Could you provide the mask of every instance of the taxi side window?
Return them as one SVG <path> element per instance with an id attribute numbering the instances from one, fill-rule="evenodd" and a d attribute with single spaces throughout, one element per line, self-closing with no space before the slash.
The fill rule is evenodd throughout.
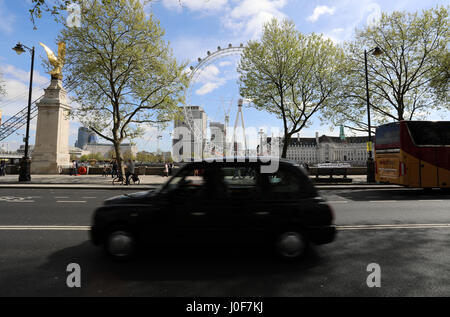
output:
<path id="1" fill-rule="evenodd" d="M 269 181 L 271 185 L 271 189 L 275 192 L 282 193 L 295 193 L 299 192 L 300 188 L 300 184 L 298 179 L 295 174 L 285 169 L 280 169 L 275 173 L 271 174 L 269 177 Z"/>

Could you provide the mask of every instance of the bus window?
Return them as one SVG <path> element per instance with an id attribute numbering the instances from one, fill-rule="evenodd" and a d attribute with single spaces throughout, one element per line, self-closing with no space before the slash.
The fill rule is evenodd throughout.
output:
<path id="1" fill-rule="evenodd" d="M 446 145 L 450 144 L 450 121 L 434 122 L 427 121 L 425 122 L 415 121 L 417 122 L 408 122 L 407 124 L 413 140 L 416 145 Z"/>
<path id="2" fill-rule="evenodd" d="M 450 122 L 447 122 L 447 125 L 440 128 L 440 130 L 442 137 L 442 144 L 445 145 L 450 145 Z"/>
<path id="3" fill-rule="evenodd" d="M 408 122 L 407 125 L 412 137 L 413 141 L 416 145 L 437 145 L 441 143 L 440 140 L 439 133 L 436 126 L 433 122 Z"/>
<path id="4" fill-rule="evenodd" d="M 377 127 L 376 134 L 375 142 L 377 148 L 400 148 L 400 123 L 391 123 L 393 124 L 388 124 Z"/>

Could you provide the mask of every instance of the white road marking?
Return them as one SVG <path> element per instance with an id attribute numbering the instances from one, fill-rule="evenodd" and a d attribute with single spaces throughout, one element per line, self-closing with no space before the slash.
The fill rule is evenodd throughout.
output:
<path id="1" fill-rule="evenodd" d="M 450 223 L 440 223 L 436 224 L 384 224 L 362 225 L 336 225 L 337 230 L 341 231 L 348 230 L 381 230 L 404 229 L 422 229 L 445 228 L 450 228 Z M 40 231 L 89 231 L 91 227 L 89 226 L 58 226 L 54 225 L 50 226 L 42 225 L 41 226 L 35 225 L 5 225 L 0 227 L 0 231 Z"/>
<path id="2" fill-rule="evenodd" d="M 443 200 L 420 200 L 418 201 L 425 202 L 443 202 Z"/>
<path id="3" fill-rule="evenodd" d="M 383 203 L 394 202 L 398 202 L 395 200 L 378 200 L 372 201 L 372 200 L 368 202 L 375 203 Z"/>
<path id="4" fill-rule="evenodd" d="M 7 196 L 0 196 L 0 202 L 24 202 L 28 203 L 30 202 L 34 202 L 33 197 L 29 196 L 25 197 Z"/>
<path id="5" fill-rule="evenodd" d="M 0 230 L 6 231 L 11 230 L 48 230 L 67 231 L 89 231 L 91 227 L 89 226 L 30 226 L 32 225 L 26 226 L 10 225 L 8 226 L 0 226 Z"/>
<path id="6" fill-rule="evenodd" d="M 88 201 L 57 201 L 57 203 L 85 203 Z"/>
<path id="7" fill-rule="evenodd" d="M 398 229 L 420 229 L 443 228 L 450 228 L 450 223 L 442 223 L 438 224 L 390 224 L 368 225 L 342 225 L 336 226 L 337 230 L 375 230 Z"/>
<path id="8" fill-rule="evenodd" d="M 332 204 L 335 203 L 348 203 L 348 201 L 329 201 L 327 202 Z"/>

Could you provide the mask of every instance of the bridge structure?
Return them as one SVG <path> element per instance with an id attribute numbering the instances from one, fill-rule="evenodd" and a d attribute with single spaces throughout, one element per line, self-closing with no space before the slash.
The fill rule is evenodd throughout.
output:
<path id="1" fill-rule="evenodd" d="M 0 141 L 5 139 L 15 132 L 20 129 L 26 124 L 27 120 L 27 115 L 28 107 L 25 107 L 13 116 L 0 125 Z M 32 102 L 30 114 L 30 120 L 32 120 L 37 116 L 38 110 L 36 104 L 41 100 L 43 96 L 42 96 Z"/>
<path id="2" fill-rule="evenodd" d="M 10 136 L 14 133 L 19 130 L 26 125 L 27 121 L 27 116 L 28 106 L 26 106 L 14 115 L 5 121 L 1 123 L 0 128 L 0 141 L 2 141 Z M 44 95 L 42 95 L 33 101 L 31 105 L 30 116 L 30 120 L 33 120 L 38 114 L 38 109 L 37 104 L 43 99 Z M 72 91 L 76 85 L 76 81 L 72 80 L 68 80 L 65 84 L 66 90 L 68 92 Z"/>

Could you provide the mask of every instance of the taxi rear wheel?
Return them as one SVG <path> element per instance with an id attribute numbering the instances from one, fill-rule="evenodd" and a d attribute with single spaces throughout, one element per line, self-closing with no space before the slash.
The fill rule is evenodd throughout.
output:
<path id="1" fill-rule="evenodd" d="M 304 234 L 301 230 L 292 230 L 284 230 L 279 233 L 276 239 L 275 248 L 276 254 L 281 258 L 285 260 L 297 260 L 303 258 L 306 254 L 308 246 L 308 241 Z"/>

